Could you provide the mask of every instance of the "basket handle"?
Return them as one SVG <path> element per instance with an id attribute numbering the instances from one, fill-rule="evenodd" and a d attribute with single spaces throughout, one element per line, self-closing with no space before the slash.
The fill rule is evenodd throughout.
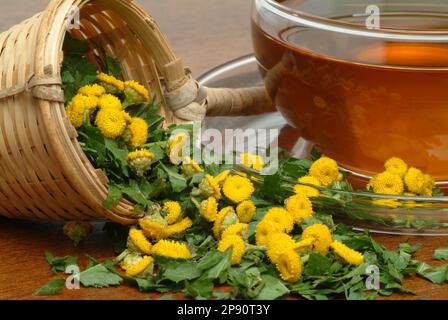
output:
<path id="1" fill-rule="evenodd" d="M 183 86 L 171 91 L 166 90 L 164 95 L 166 103 L 169 108 L 180 122 L 201 122 L 206 116 L 231 116 L 254 115 L 277 111 L 275 106 L 264 87 L 256 87 L 236 89 L 222 88 L 210 88 L 202 86 L 191 77 Z"/>

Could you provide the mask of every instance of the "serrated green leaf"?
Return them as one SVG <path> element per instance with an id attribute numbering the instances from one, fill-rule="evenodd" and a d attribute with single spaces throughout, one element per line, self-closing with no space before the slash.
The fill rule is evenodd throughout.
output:
<path id="1" fill-rule="evenodd" d="M 186 189 L 188 186 L 186 178 L 182 175 L 178 173 L 176 168 L 172 166 L 166 166 L 162 164 L 161 165 L 162 167 L 168 176 L 173 192 L 179 193 Z"/>
<path id="2" fill-rule="evenodd" d="M 256 298 L 256 300 L 274 300 L 284 296 L 288 294 L 289 292 L 288 288 L 282 283 L 279 279 L 269 275 L 264 275 L 263 274 L 262 279 L 263 288 Z"/>
<path id="3" fill-rule="evenodd" d="M 77 265 L 77 257 L 72 256 L 58 257 L 53 256 L 52 252 L 46 251 L 45 254 L 46 261 L 50 264 L 51 268 L 51 271 L 55 273 L 60 272 L 66 272 L 68 266 Z"/>
<path id="4" fill-rule="evenodd" d="M 197 278 L 201 276 L 202 272 L 197 266 L 196 262 L 186 261 L 188 262 L 181 262 L 173 263 L 167 267 L 165 269 L 163 273 L 163 278 L 177 283 L 178 282 L 186 280 L 191 280 Z"/>
<path id="5" fill-rule="evenodd" d="M 104 265 L 99 264 L 86 270 L 80 273 L 80 281 L 83 286 L 87 287 L 91 287 L 102 288 L 112 286 L 117 286 L 121 284 L 122 278 L 116 274 L 107 269 Z"/>
<path id="6" fill-rule="evenodd" d="M 56 279 L 50 281 L 33 293 L 33 295 L 38 296 L 50 296 L 59 294 L 62 289 L 64 288 L 66 281 L 65 279 Z"/>

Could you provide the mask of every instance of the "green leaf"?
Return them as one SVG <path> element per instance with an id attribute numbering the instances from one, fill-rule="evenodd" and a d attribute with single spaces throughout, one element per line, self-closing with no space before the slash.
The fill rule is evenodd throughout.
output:
<path id="1" fill-rule="evenodd" d="M 440 248 L 436 250 L 433 256 L 433 259 L 438 260 L 447 260 L 448 262 L 448 248 Z"/>
<path id="2" fill-rule="evenodd" d="M 214 287 L 213 280 L 204 278 L 203 278 L 195 280 L 191 283 L 187 283 L 186 286 L 186 293 L 192 297 L 196 299 L 208 299 L 212 296 Z"/>
<path id="3" fill-rule="evenodd" d="M 50 281 L 33 293 L 33 295 L 38 296 L 47 296 L 56 295 L 60 293 L 60 291 L 64 288 L 66 281 L 65 279 L 56 279 Z"/>
<path id="4" fill-rule="evenodd" d="M 123 196 L 123 194 L 119 186 L 116 185 L 112 183 L 109 183 L 109 188 L 108 195 L 104 202 L 103 201 L 103 206 L 107 209 L 112 208 L 110 207 L 114 206 L 118 205 Z"/>
<path id="5" fill-rule="evenodd" d="M 140 190 L 140 188 L 138 184 L 139 183 L 134 180 L 130 180 L 130 181 L 129 185 L 120 185 L 122 193 L 135 203 L 144 207 L 147 207 L 152 204 L 152 202 L 148 200 L 144 193 Z"/>
<path id="6" fill-rule="evenodd" d="M 187 280 L 191 280 L 197 278 L 201 276 L 202 272 L 197 266 L 196 262 L 187 261 L 189 262 L 182 262 L 174 263 L 166 268 L 163 274 L 163 278 L 177 283 L 181 281 Z"/>
<path id="7" fill-rule="evenodd" d="M 77 265 L 77 257 L 70 256 L 60 257 L 54 257 L 52 253 L 48 251 L 46 251 L 44 255 L 45 255 L 46 261 L 50 264 L 51 268 L 51 271 L 55 273 L 60 272 L 66 272 L 67 267 L 73 265 Z"/>
<path id="8" fill-rule="evenodd" d="M 176 167 L 172 166 L 168 167 L 161 163 L 161 165 L 164 170 L 168 176 L 173 192 L 179 193 L 186 189 L 188 186 L 186 178 L 182 175 L 178 173 Z"/>
<path id="9" fill-rule="evenodd" d="M 274 300 L 284 296 L 289 293 L 288 289 L 279 279 L 269 275 L 263 275 L 262 278 L 262 282 L 264 285 L 263 289 L 261 291 L 256 298 L 258 300 Z"/>
<path id="10" fill-rule="evenodd" d="M 124 146 L 120 145 L 117 141 L 110 139 L 106 138 L 105 141 L 105 145 L 107 150 L 112 154 L 113 158 L 117 165 L 121 168 L 123 176 L 125 177 L 129 177 L 129 168 L 127 160 L 128 152 L 127 148 Z"/>
<path id="11" fill-rule="evenodd" d="M 117 286 L 121 284 L 122 278 L 118 275 L 108 270 L 103 264 L 99 264 L 95 266 L 80 273 L 80 281 L 83 286 L 88 287 L 102 288 L 112 286 Z"/>
<path id="12" fill-rule="evenodd" d="M 417 268 L 417 274 L 418 274 L 423 277 L 435 284 L 442 284 L 447 281 L 447 273 L 448 265 L 443 265 L 439 267 L 435 268 L 429 265 L 424 262 L 420 262 Z"/>
<path id="13" fill-rule="evenodd" d="M 312 253 L 309 257 L 309 258 L 304 269 L 304 274 L 310 276 L 317 276 L 327 274 L 332 266 L 332 260 L 326 257 L 316 253 Z"/>
<path id="14" fill-rule="evenodd" d="M 221 279 L 226 277 L 229 270 L 230 270 L 231 264 L 231 260 L 232 250 L 230 249 L 225 252 L 221 254 L 221 259 L 213 266 L 204 273 L 204 278 L 209 279 Z M 219 251 L 215 251 L 215 255 L 217 256 Z M 204 265 L 201 265 L 201 267 L 199 267 L 200 263 L 199 262 L 198 268 L 204 267 Z"/>

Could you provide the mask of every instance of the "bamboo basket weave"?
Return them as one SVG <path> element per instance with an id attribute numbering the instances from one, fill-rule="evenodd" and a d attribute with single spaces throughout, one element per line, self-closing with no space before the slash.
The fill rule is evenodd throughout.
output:
<path id="1" fill-rule="evenodd" d="M 268 111 L 273 108 L 263 88 L 254 88 L 234 90 L 224 89 L 212 89 L 200 87 L 174 53 L 153 19 L 131 0 L 53 0 L 45 10 L 0 35 L 0 209 L 0 215 L 11 218 L 38 220 L 111 220 L 124 224 L 134 223 L 142 214 L 134 211 L 132 204 L 124 200 L 114 208 L 105 209 L 102 204 L 108 193 L 107 178 L 101 170 L 95 169 L 84 154 L 77 140 L 77 133 L 66 116 L 60 71 L 63 58 L 62 45 L 74 7 L 80 10 L 80 28 L 69 30 L 75 38 L 94 41 L 104 47 L 107 53 L 120 62 L 125 79 L 134 79 L 148 85 L 161 105 L 166 124 L 201 121 L 207 115 L 231 115 Z"/>

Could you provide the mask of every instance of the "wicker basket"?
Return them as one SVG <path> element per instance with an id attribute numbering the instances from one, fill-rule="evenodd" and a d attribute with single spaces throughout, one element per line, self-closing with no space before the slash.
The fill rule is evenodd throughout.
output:
<path id="1" fill-rule="evenodd" d="M 48 220 L 111 220 L 124 224 L 134 223 L 141 213 L 134 212 L 132 204 L 126 201 L 109 210 L 105 209 L 102 204 L 107 195 L 107 178 L 101 170 L 95 169 L 84 154 L 77 141 L 77 133 L 66 116 L 61 85 L 60 69 L 63 58 L 62 45 L 74 8 L 80 8 L 81 28 L 70 30 L 72 35 L 81 39 L 93 40 L 105 48 L 107 53 L 119 61 L 125 78 L 137 80 L 149 86 L 163 106 L 162 111 L 167 123 L 202 121 L 206 113 L 213 115 L 247 114 L 254 110 L 261 112 L 272 109 L 271 104 L 263 88 L 256 88 L 236 90 L 201 88 L 184 67 L 182 61 L 176 57 L 154 21 L 131 0 L 53 0 L 45 11 L 17 25 L 0 35 L 1 52 L 0 59 L 0 215 L 12 218 Z"/>

